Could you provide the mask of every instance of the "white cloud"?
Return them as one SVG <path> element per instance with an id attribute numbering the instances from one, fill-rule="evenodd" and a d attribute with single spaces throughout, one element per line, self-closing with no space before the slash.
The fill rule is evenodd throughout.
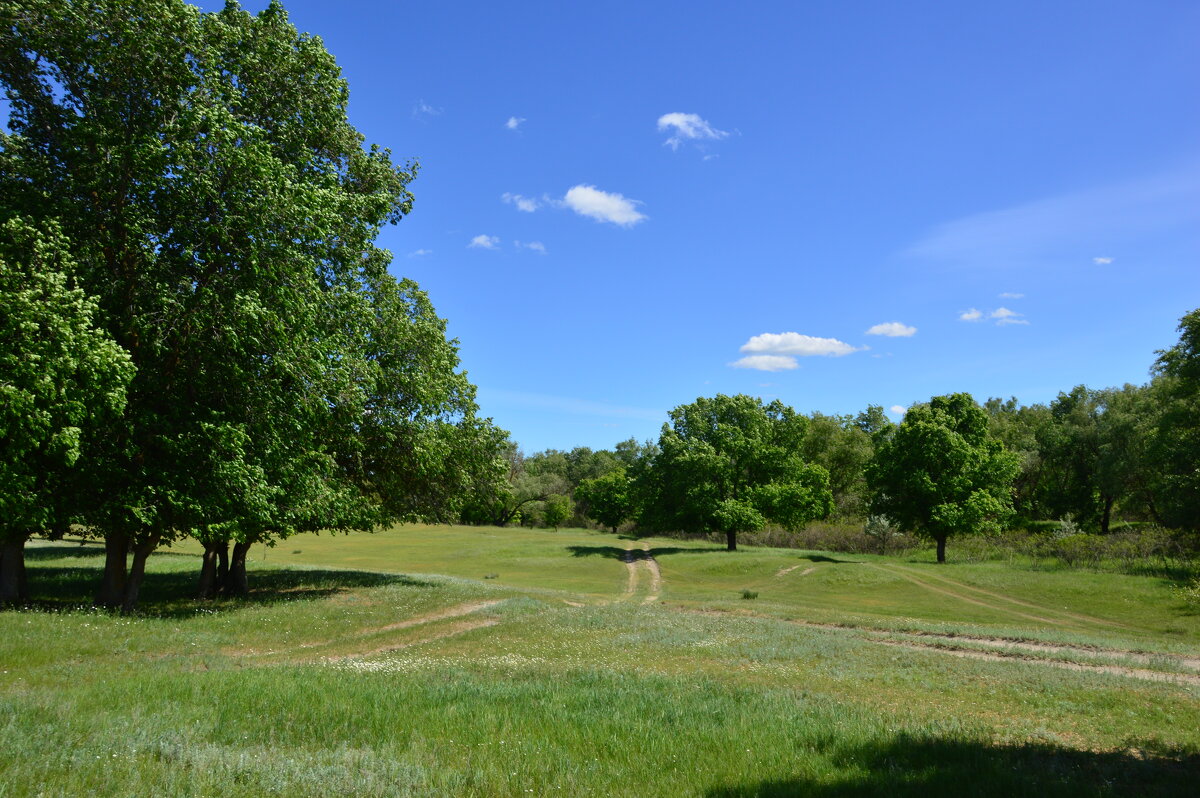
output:
<path id="1" fill-rule="evenodd" d="M 907 408 L 903 406 L 898 405 L 894 405 L 890 407 L 890 412 L 894 414 L 903 415 L 907 413 Z"/>
<path id="2" fill-rule="evenodd" d="M 795 357 L 783 355 L 766 355 L 747 356 L 729 364 L 731 367 L 753 369 L 762 371 L 775 372 L 786 370 L 792 370 L 799 367 Z"/>
<path id="3" fill-rule="evenodd" d="M 1004 307 L 1000 307 L 989 314 L 989 318 L 996 320 L 997 325 L 1002 326 L 1016 324 L 1027 325 L 1029 322 L 1018 317 L 1023 315 L 1013 311 Z"/>
<path id="4" fill-rule="evenodd" d="M 843 356 L 860 350 L 835 338 L 824 338 L 805 335 L 794 332 L 777 333 L 765 333 L 751 337 L 739 350 L 745 353 L 758 353 L 780 355 L 815 356 Z"/>
<path id="5" fill-rule="evenodd" d="M 1147 239 L 1156 240 L 1167 234 L 1189 236 L 1200 221 L 1200 158 L 1166 172 L 1137 180 L 1038 199 L 1016 206 L 979 213 L 941 224 L 907 249 L 903 254 L 963 268 L 1039 266 L 1059 266 L 1076 261 L 1080 251 Z"/>
<path id="6" fill-rule="evenodd" d="M 542 255 L 548 254 L 546 248 L 542 242 L 535 241 L 523 243 L 520 241 L 514 241 L 514 246 L 519 249 L 522 248 L 528 249 Z"/>
<path id="7" fill-rule="evenodd" d="M 1000 298 L 1011 299 L 1019 299 L 1024 298 L 1025 294 L 1019 293 L 1005 292 L 998 295 Z"/>
<path id="8" fill-rule="evenodd" d="M 662 115 L 658 120 L 657 125 L 659 131 L 672 131 L 665 144 L 676 150 L 684 140 L 719 140 L 729 136 L 727 132 L 716 129 L 696 114 L 675 112 Z"/>
<path id="9" fill-rule="evenodd" d="M 433 250 L 423 249 L 418 249 L 409 253 L 407 257 L 420 257 L 433 254 Z"/>
<path id="10" fill-rule="evenodd" d="M 522 123 L 527 120 L 524 118 L 520 118 L 513 116 L 506 121 L 505 126 L 508 130 L 517 130 Z"/>
<path id="11" fill-rule="evenodd" d="M 979 321 L 982 317 L 982 312 L 975 308 L 971 308 L 970 310 L 961 312 L 958 318 L 961 321 Z"/>
<path id="12" fill-rule="evenodd" d="M 569 189 L 563 199 L 564 204 L 580 215 L 604 222 L 608 222 L 626 227 L 633 226 L 647 217 L 637 210 L 638 201 L 629 199 L 620 194 L 602 191 L 593 186 L 580 184 Z"/>
<path id="13" fill-rule="evenodd" d="M 519 194 L 507 192 L 501 195 L 502 202 L 515 205 L 521 211 L 531 213 L 535 211 L 539 208 L 541 203 L 535 198 L 526 197 Z"/>
<path id="14" fill-rule="evenodd" d="M 1115 259 L 1111 257 L 1094 257 L 1093 262 L 1097 265 L 1106 265 L 1111 264 Z"/>
<path id="15" fill-rule="evenodd" d="M 418 119 L 428 117 L 438 116 L 442 113 L 442 109 L 430 105 L 421 98 L 414 106 L 412 112 L 413 118 Z"/>
<path id="16" fill-rule="evenodd" d="M 865 334 L 872 335 L 881 335 L 889 337 L 911 337 L 917 332 L 917 328 L 906 325 L 900 322 L 889 322 L 875 325 L 867 330 Z"/>
<path id="17" fill-rule="evenodd" d="M 497 249 L 500 242 L 499 236 L 490 236 L 481 234 L 474 237 L 468 245 L 468 248 L 477 248 L 491 250 Z"/>

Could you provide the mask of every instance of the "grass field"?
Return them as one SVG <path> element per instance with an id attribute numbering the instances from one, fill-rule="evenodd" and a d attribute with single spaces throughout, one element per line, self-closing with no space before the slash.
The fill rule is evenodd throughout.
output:
<path id="1" fill-rule="evenodd" d="M 438 527 L 402 527 L 375 535 L 305 536 L 252 552 L 250 601 L 190 601 L 199 565 L 196 550 L 184 544 L 151 557 L 142 616 L 123 618 L 86 608 L 102 559 L 98 545 L 40 544 L 29 551 L 31 587 L 41 599 L 37 609 L 0 613 L 0 795 L 194 796 L 463 795 L 1195 795 L 1200 778 L 1200 624 L 1167 580 L 997 563 L 933 565 L 931 553 L 899 558 L 762 548 L 728 553 L 709 543 L 659 539 L 636 540 L 583 531 Z"/>

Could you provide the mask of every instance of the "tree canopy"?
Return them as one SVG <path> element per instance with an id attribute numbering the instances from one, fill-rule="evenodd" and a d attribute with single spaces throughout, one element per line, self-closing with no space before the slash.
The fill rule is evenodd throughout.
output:
<path id="1" fill-rule="evenodd" d="M 23 545 L 32 534 L 62 533 L 71 521 L 89 508 L 95 475 L 87 458 L 80 460 L 81 451 L 124 408 L 126 387 L 134 371 L 127 353 L 95 326 L 96 304 L 79 289 L 72 286 L 75 266 L 66 240 L 54 223 L 38 228 L 17 216 L 0 225 L 0 448 L 5 454 L 0 460 L 0 604 L 26 600 Z"/>
<path id="2" fill-rule="evenodd" d="M 0 220 L 16 213 L 60 223 L 76 259 L 78 284 L 97 304 L 100 323 L 136 366 L 123 412 L 91 454 L 104 476 L 103 505 L 95 521 L 104 534 L 110 557 L 101 602 L 133 606 L 145 558 L 161 542 L 191 533 L 212 545 L 255 542 L 315 529 L 364 529 L 392 519 L 449 516 L 469 473 L 494 459 L 487 424 L 476 419 L 473 389 L 458 369 L 457 351 L 427 298 L 415 285 L 389 276 L 390 254 L 373 243 L 383 225 L 397 222 L 411 209 L 415 164 L 395 166 L 387 150 L 368 146 L 347 119 L 348 86 L 319 39 L 297 32 L 277 1 L 255 17 L 231 2 L 219 13 L 204 13 L 180 0 L 0 0 L 0 78 L 11 102 L 10 131 L 0 141 Z M 133 569 L 126 579 L 124 558 L 133 550 Z"/>
<path id="3" fill-rule="evenodd" d="M 766 405 L 759 399 L 744 395 L 719 395 L 679 406 L 670 412 L 670 423 L 663 426 L 658 445 L 660 449 L 645 477 L 642 523 L 654 529 L 693 532 L 719 531 L 725 534 L 728 550 L 736 550 L 737 533 L 760 529 L 769 521 L 794 530 L 808 521 L 828 515 L 833 507 L 827 470 L 804 460 L 801 451 L 808 420 L 777 400 Z"/>
<path id="4" fill-rule="evenodd" d="M 1000 526 L 1011 511 L 1011 485 L 1018 468 L 1018 460 L 990 435 L 988 417 L 969 394 L 960 393 L 932 398 L 929 403 L 912 407 L 890 437 L 881 442 L 865 475 L 872 492 L 871 509 L 906 530 L 927 536 L 936 541 L 938 563 L 945 562 L 946 538 L 958 534 L 968 534 Z"/>

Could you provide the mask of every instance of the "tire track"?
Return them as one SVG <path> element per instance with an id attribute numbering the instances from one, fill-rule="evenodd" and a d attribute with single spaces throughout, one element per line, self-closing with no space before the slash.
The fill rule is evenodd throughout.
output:
<path id="1" fill-rule="evenodd" d="M 649 543 L 643 540 L 642 548 L 645 553 L 641 558 L 641 563 L 645 565 L 650 575 L 649 595 L 643 600 L 643 604 L 651 604 L 659 600 L 661 593 L 663 582 L 659 566 L 655 558 L 650 553 Z"/>
<path id="2" fill-rule="evenodd" d="M 1067 625 L 1066 621 L 1037 616 L 1004 607 L 1001 607 L 930 584 L 904 571 L 878 565 L 871 563 L 869 566 L 904 579 L 929 591 L 943 595 L 997 612 L 1010 614 L 1028 620 L 1060 626 Z"/>
<path id="3" fill-rule="evenodd" d="M 1028 608 L 1043 612 L 1048 612 L 1087 623 L 1126 629 L 1133 628 L 1123 624 L 1108 620 L 1069 611 L 1046 607 L 1009 596 L 955 581 L 939 574 L 921 574 L 925 577 L 933 579 L 960 589 L 966 590 Z M 905 566 L 893 565 L 890 567 L 902 571 L 913 571 Z"/>
<path id="4" fill-rule="evenodd" d="M 1113 665 L 1095 665 L 1058 660 L 1030 658 L 1014 654 L 1006 654 L 951 648 L 930 643 L 924 643 L 864 638 L 878 644 L 918 651 L 929 651 L 964 658 L 995 662 L 1019 662 L 1025 664 L 1033 664 L 1080 672 L 1101 673 L 1124 676 L 1149 681 L 1166 682 L 1200 687 L 1200 675 L 1167 672 Z"/>
<path id="5" fill-rule="evenodd" d="M 467 619 L 417 638 L 347 654 L 327 656 L 321 659 L 325 662 L 339 662 L 382 654 L 455 636 L 478 629 L 491 627 L 500 624 L 499 618 L 485 618 L 483 619 Z"/>

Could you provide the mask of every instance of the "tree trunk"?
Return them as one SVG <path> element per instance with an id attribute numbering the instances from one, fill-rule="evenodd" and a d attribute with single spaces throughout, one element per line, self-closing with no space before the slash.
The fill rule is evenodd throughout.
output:
<path id="1" fill-rule="evenodd" d="M 248 583 L 245 564 L 246 556 L 251 545 L 251 542 L 235 542 L 229 564 L 228 572 L 224 581 L 224 591 L 226 595 L 242 597 L 248 595 Z"/>
<path id="2" fill-rule="evenodd" d="M 726 532 L 727 544 L 727 551 L 737 551 L 737 544 L 736 539 L 737 533 L 733 531 Z"/>
<path id="3" fill-rule="evenodd" d="M 140 588 L 144 575 L 146 559 L 156 549 L 160 539 L 160 535 L 154 534 L 143 542 L 134 545 L 133 558 L 125 588 L 125 593 L 121 609 L 123 614 L 132 613 L 136 608 L 139 596 Z"/>
<path id="4" fill-rule="evenodd" d="M 5 541 L 0 548 L 0 606 L 11 604 L 25 604 L 28 600 L 28 594 L 25 575 L 24 548 L 27 537 L 17 537 Z"/>
<path id="5" fill-rule="evenodd" d="M 937 549 L 937 561 L 940 565 L 945 563 L 946 536 L 936 537 Z"/>
<path id="6" fill-rule="evenodd" d="M 105 549 L 106 555 L 101 587 L 95 598 L 95 604 L 107 607 L 116 607 L 122 604 L 125 594 L 129 539 L 125 533 L 110 533 L 105 536 Z"/>
<path id="7" fill-rule="evenodd" d="M 1111 515 L 1112 508 L 1115 500 L 1112 496 L 1104 496 L 1104 508 L 1102 514 L 1100 525 L 1100 532 L 1103 536 L 1109 534 Z"/>
<path id="8" fill-rule="evenodd" d="M 217 551 L 217 569 L 216 574 L 218 589 L 223 586 L 227 577 L 229 570 L 229 545 L 227 541 L 221 543 Z"/>
<path id="9" fill-rule="evenodd" d="M 201 600 L 211 600 L 216 594 L 219 582 L 218 565 L 219 548 L 224 544 L 205 544 L 197 592 L 197 598 Z"/>

